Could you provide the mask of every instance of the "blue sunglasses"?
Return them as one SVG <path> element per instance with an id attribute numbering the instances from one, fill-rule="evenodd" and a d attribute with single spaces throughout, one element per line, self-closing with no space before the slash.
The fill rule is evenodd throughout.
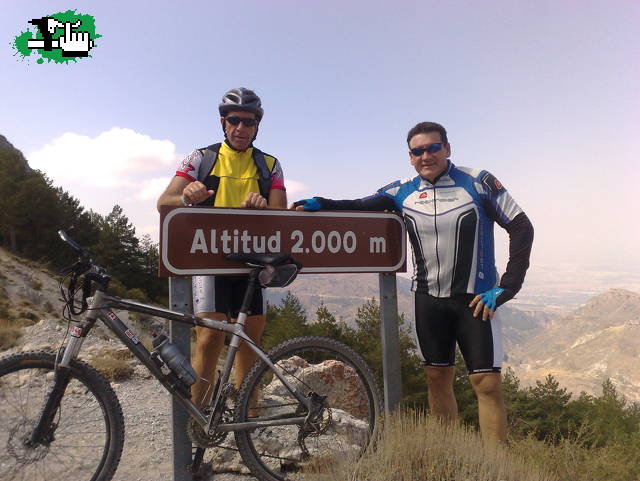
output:
<path id="1" fill-rule="evenodd" d="M 441 150 L 443 145 L 442 143 L 434 143 L 424 147 L 417 147 L 410 149 L 410 153 L 417 158 L 426 152 L 431 153 L 435 153 Z"/>

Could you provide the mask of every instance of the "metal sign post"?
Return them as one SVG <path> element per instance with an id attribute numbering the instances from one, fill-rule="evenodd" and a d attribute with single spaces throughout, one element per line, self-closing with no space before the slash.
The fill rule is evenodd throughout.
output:
<path id="1" fill-rule="evenodd" d="M 191 443 L 187 435 L 188 416 L 185 410 L 176 400 L 172 398 L 172 422 L 173 444 L 173 481 L 192 481 L 192 476 L 187 468 L 192 463 Z M 169 278 L 169 301 L 171 310 L 183 313 L 192 313 L 191 283 L 189 278 Z M 190 360 L 190 340 L 191 330 L 189 326 L 175 321 L 169 321 L 170 341 Z"/>
<path id="2" fill-rule="evenodd" d="M 384 400 L 385 413 L 387 417 L 400 403 L 402 396 L 401 370 L 399 353 L 400 351 L 397 300 L 396 274 L 379 274 L 381 321 L 382 356 L 383 366 Z"/>

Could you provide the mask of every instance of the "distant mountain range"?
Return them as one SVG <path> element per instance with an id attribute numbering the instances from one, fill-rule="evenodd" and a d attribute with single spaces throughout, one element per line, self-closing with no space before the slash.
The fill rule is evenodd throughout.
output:
<path id="1" fill-rule="evenodd" d="M 614 289 L 591 298 L 582 306 L 568 313 L 558 314 L 557 306 L 545 310 L 531 308 L 525 303 L 508 303 L 500 308 L 502 319 L 507 366 L 512 367 L 524 385 L 534 384 L 536 380 L 542 380 L 548 374 L 552 374 L 571 392 L 578 394 L 582 391 L 599 395 L 602 382 L 610 377 L 620 392 L 633 401 L 640 401 L 640 294 L 622 289 Z M 322 303 L 338 318 L 352 325 L 357 309 L 372 297 L 379 301 L 378 274 L 342 274 L 338 275 L 302 275 L 290 286 L 284 289 L 267 289 L 267 301 L 276 305 L 289 291 L 299 299 L 306 310 L 309 322 L 315 320 L 315 310 Z M 398 309 L 409 320 L 413 319 L 413 299 L 410 280 L 397 276 Z"/>
<path id="2" fill-rule="evenodd" d="M 550 373 L 558 379 L 563 387 L 576 394 L 582 391 L 600 394 L 601 383 L 609 377 L 621 393 L 631 400 L 640 402 L 640 294 L 622 289 L 615 289 L 591 298 L 587 303 L 565 315 L 546 323 L 539 332 L 514 348 L 508 363 L 524 384 L 530 384 Z"/>

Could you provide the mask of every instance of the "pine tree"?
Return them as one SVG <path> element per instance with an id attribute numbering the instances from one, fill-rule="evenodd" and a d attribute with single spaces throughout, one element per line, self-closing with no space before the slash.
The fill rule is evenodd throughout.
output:
<path id="1" fill-rule="evenodd" d="M 262 338 L 262 346 L 267 349 L 288 339 L 305 335 L 307 332 L 307 321 L 305 311 L 297 297 L 292 294 L 289 290 L 286 295 L 282 300 L 280 305 L 276 307 L 268 304 L 267 313 L 267 320 L 264 332 Z"/>
<path id="2" fill-rule="evenodd" d="M 316 322 L 312 323 L 308 328 L 309 334 L 314 335 L 328 337 L 337 340 L 342 341 L 344 334 L 345 327 L 344 323 L 338 322 L 334 316 L 322 302 L 316 310 Z"/>
<path id="3" fill-rule="evenodd" d="M 109 215 L 100 221 L 100 231 L 99 242 L 95 247 L 92 252 L 99 264 L 106 267 L 111 275 L 119 281 L 128 289 L 144 286 L 144 278 L 140 267 L 142 263 L 139 241 L 135 236 L 135 229 L 123 212 L 121 206 L 115 205 Z"/>

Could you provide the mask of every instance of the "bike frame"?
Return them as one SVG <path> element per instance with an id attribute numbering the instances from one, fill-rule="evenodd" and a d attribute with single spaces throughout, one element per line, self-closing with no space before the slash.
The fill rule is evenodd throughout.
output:
<path id="1" fill-rule="evenodd" d="M 244 326 L 247 316 L 246 312 L 240 312 L 236 323 L 198 317 L 119 298 L 108 295 L 102 291 L 96 290 L 83 321 L 77 326 L 73 326 L 70 331 L 71 336 L 65 348 L 59 367 L 68 368 L 71 361 L 77 357 L 84 340 L 97 320 L 101 320 L 178 401 L 193 419 L 209 433 L 221 396 L 223 386 L 228 383 L 236 353 L 243 339 L 260 359 L 265 362 L 283 384 L 299 402 L 306 406 L 310 414 L 312 400 L 298 392 L 276 368 L 268 357 L 248 336 L 244 330 Z M 119 309 L 158 317 L 187 324 L 223 331 L 232 334 L 229 349 L 221 375 L 217 391 L 207 406 L 212 411 L 208 415 L 178 389 L 170 375 L 165 375 L 150 353 L 132 331 L 117 316 L 111 309 Z M 250 430 L 262 427 L 304 423 L 308 415 L 298 417 L 274 416 L 246 422 L 218 424 L 216 431 L 233 431 Z"/>

